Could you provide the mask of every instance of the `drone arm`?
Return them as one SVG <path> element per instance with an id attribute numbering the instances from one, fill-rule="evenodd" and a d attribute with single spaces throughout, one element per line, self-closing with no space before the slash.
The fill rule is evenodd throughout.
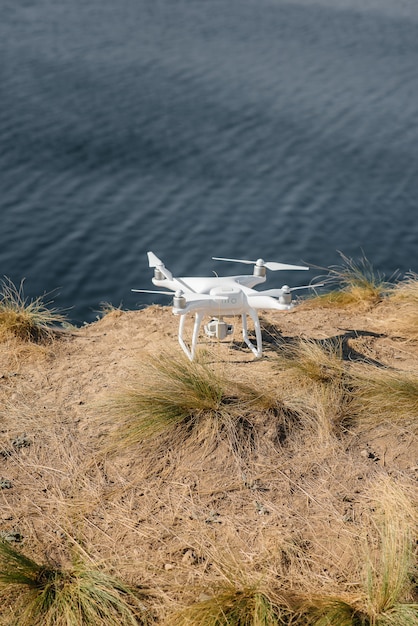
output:
<path id="1" fill-rule="evenodd" d="M 257 310 L 261 309 L 270 310 L 274 309 L 279 310 L 287 310 L 293 308 L 293 303 L 288 304 L 282 303 L 274 297 L 264 294 L 260 292 L 260 295 L 254 296 L 254 298 L 251 294 L 248 298 L 251 307 Z"/>

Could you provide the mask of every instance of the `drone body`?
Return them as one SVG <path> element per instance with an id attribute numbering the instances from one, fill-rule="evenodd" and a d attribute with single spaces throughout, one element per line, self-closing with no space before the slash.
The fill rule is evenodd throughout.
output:
<path id="1" fill-rule="evenodd" d="M 224 317 L 241 316 L 243 339 L 257 359 L 262 356 L 262 342 L 260 324 L 257 311 L 262 309 L 288 310 L 294 307 L 291 292 L 296 289 L 302 289 L 306 287 L 289 288 L 286 284 L 280 289 L 271 289 L 257 292 L 254 287 L 266 281 L 266 270 L 308 270 L 308 267 L 265 262 L 261 259 L 254 261 L 239 261 L 254 265 L 254 273 L 250 275 L 198 277 L 174 277 L 161 260 L 152 252 L 148 252 L 149 266 L 154 269 L 153 285 L 170 291 L 131 290 L 146 293 L 161 293 L 173 296 L 173 314 L 180 316 L 178 339 L 183 350 L 191 361 L 194 357 L 201 324 L 205 316 L 211 316 L 211 321 L 204 326 L 207 336 L 223 339 L 232 332 L 232 326 L 224 321 Z M 186 317 L 189 313 L 195 316 L 192 339 L 189 347 L 184 340 L 184 330 Z M 256 346 L 248 338 L 247 315 L 253 320 L 256 337 Z M 212 257 L 216 260 L 227 261 L 237 261 L 234 259 L 223 259 Z"/>

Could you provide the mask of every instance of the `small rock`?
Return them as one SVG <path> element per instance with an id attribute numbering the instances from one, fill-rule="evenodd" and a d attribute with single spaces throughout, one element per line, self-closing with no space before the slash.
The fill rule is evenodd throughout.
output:
<path id="1" fill-rule="evenodd" d="M 16 543 L 20 543 L 23 539 L 23 535 L 22 535 L 18 532 L 0 531 L 0 539 L 11 543 L 15 542 Z"/>
<path id="2" fill-rule="evenodd" d="M 219 520 L 220 514 L 215 511 L 211 511 L 209 514 L 209 516 L 205 519 L 205 523 L 209 524 L 212 523 L 222 523 L 220 519 Z"/>
<path id="3" fill-rule="evenodd" d="M 268 509 L 261 503 L 257 501 L 256 500 L 255 504 L 257 511 L 259 515 L 269 515 L 270 513 Z"/>
<path id="4" fill-rule="evenodd" d="M 192 549 L 187 549 L 182 558 L 182 563 L 186 564 L 187 565 L 195 565 L 198 563 L 198 559 L 195 553 Z"/>
<path id="5" fill-rule="evenodd" d="M 11 489 L 12 487 L 12 482 L 8 479 L 2 477 L 1 479 L 0 477 L 0 489 Z"/>
<path id="6" fill-rule="evenodd" d="M 203 593 L 202 591 L 198 597 L 198 601 L 200 602 L 204 602 L 210 600 L 213 596 L 203 591 Z"/>
<path id="7" fill-rule="evenodd" d="M 19 449 L 30 446 L 32 442 L 31 441 L 26 435 L 26 433 L 23 434 L 18 436 L 14 439 L 13 439 L 11 443 L 12 445 L 15 449 Z"/>
<path id="8" fill-rule="evenodd" d="M 167 563 L 164 565 L 164 569 L 167 571 L 170 571 L 174 569 L 175 567 L 175 565 L 171 563 Z"/>

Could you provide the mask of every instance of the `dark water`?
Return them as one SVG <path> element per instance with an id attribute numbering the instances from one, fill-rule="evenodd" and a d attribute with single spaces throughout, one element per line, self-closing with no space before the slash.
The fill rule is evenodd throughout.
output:
<path id="1" fill-rule="evenodd" d="M 414 0 L 117 0 L 2 0 L 0 27 L 0 273 L 18 282 L 25 276 L 26 293 L 33 296 L 59 287 L 54 304 L 73 308 L 70 317 L 77 322 L 94 319 L 102 300 L 133 309 L 146 299 L 130 292 L 131 287 L 151 287 L 145 251 L 152 249 L 177 275 L 244 271 L 245 266 L 223 266 L 210 260 L 211 255 L 327 265 L 340 262 L 337 250 L 358 258 L 362 249 L 375 268 L 387 274 L 417 270 L 418 210 L 418 3 Z M 270 275 L 269 286 L 307 281 L 294 273 L 291 277 Z"/>

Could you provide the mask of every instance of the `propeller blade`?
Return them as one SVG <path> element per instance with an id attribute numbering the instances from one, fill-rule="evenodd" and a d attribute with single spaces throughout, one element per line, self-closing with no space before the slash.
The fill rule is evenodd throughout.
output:
<path id="1" fill-rule="evenodd" d="M 172 291 L 151 290 L 141 289 L 131 289 L 132 292 L 155 294 L 170 296 L 177 296 L 181 295 L 185 298 L 187 302 L 195 302 L 201 300 L 201 301 L 208 300 L 217 300 L 224 301 L 228 300 L 228 296 L 194 293 L 196 292 L 187 292 L 185 293 L 181 291 L 176 292 Z"/>
<path id="2" fill-rule="evenodd" d="M 309 268 L 305 266 L 300 266 L 275 262 L 264 262 L 261 258 L 256 261 L 239 259 L 222 258 L 218 257 L 212 257 L 213 260 L 228 261 L 232 262 L 248 264 L 257 265 L 263 267 L 263 266 L 272 271 L 285 270 L 308 270 Z"/>
<path id="3" fill-rule="evenodd" d="M 313 289 L 317 287 L 321 287 L 324 286 L 324 283 L 316 283 L 318 284 L 313 284 L 309 285 L 301 286 L 290 288 L 290 291 L 293 291 L 305 289 Z"/>
<path id="4" fill-rule="evenodd" d="M 285 270 L 309 270 L 309 267 L 305 266 L 300 266 L 294 265 L 275 262 L 265 262 L 264 265 L 266 268 L 272 271 Z"/>
<path id="5" fill-rule="evenodd" d="M 149 263 L 149 267 L 153 267 L 158 269 L 164 276 L 166 278 L 169 280 L 173 280 L 173 276 L 171 272 L 167 269 L 165 267 L 164 263 L 151 251 L 150 250 L 147 254 Z"/>
<path id="6" fill-rule="evenodd" d="M 149 267 L 153 267 L 158 269 L 165 278 L 171 281 L 174 281 L 179 284 L 179 286 L 187 292 L 194 292 L 194 290 L 189 287 L 181 278 L 174 277 L 172 273 L 166 268 L 164 264 L 152 251 L 148 251 L 147 254 L 149 263 Z"/>
<path id="7" fill-rule="evenodd" d="M 169 295 L 170 296 L 175 295 L 175 292 L 153 290 L 137 289 L 131 289 L 132 292 L 146 293 L 153 294 Z"/>
<path id="8" fill-rule="evenodd" d="M 284 294 L 299 290 L 308 289 L 312 289 L 318 287 L 324 286 L 324 283 L 319 283 L 315 284 L 295 287 L 290 288 L 286 285 L 279 289 L 270 289 L 258 292 L 261 295 L 265 295 L 275 297 L 279 297 Z M 254 293 L 250 295 L 255 295 Z"/>
<path id="9" fill-rule="evenodd" d="M 238 259 L 223 258 L 217 257 L 212 257 L 213 260 L 225 261 L 241 263 L 248 264 L 254 264 L 257 262 L 255 261 L 254 261 Z"/>
<path id="10" fill-rule="evenodd" d="M 148 251 L 147 254 L 149 263 L 149 267 L 156 267 L 163 266 L 164 264 L 152 251 Z"/>

